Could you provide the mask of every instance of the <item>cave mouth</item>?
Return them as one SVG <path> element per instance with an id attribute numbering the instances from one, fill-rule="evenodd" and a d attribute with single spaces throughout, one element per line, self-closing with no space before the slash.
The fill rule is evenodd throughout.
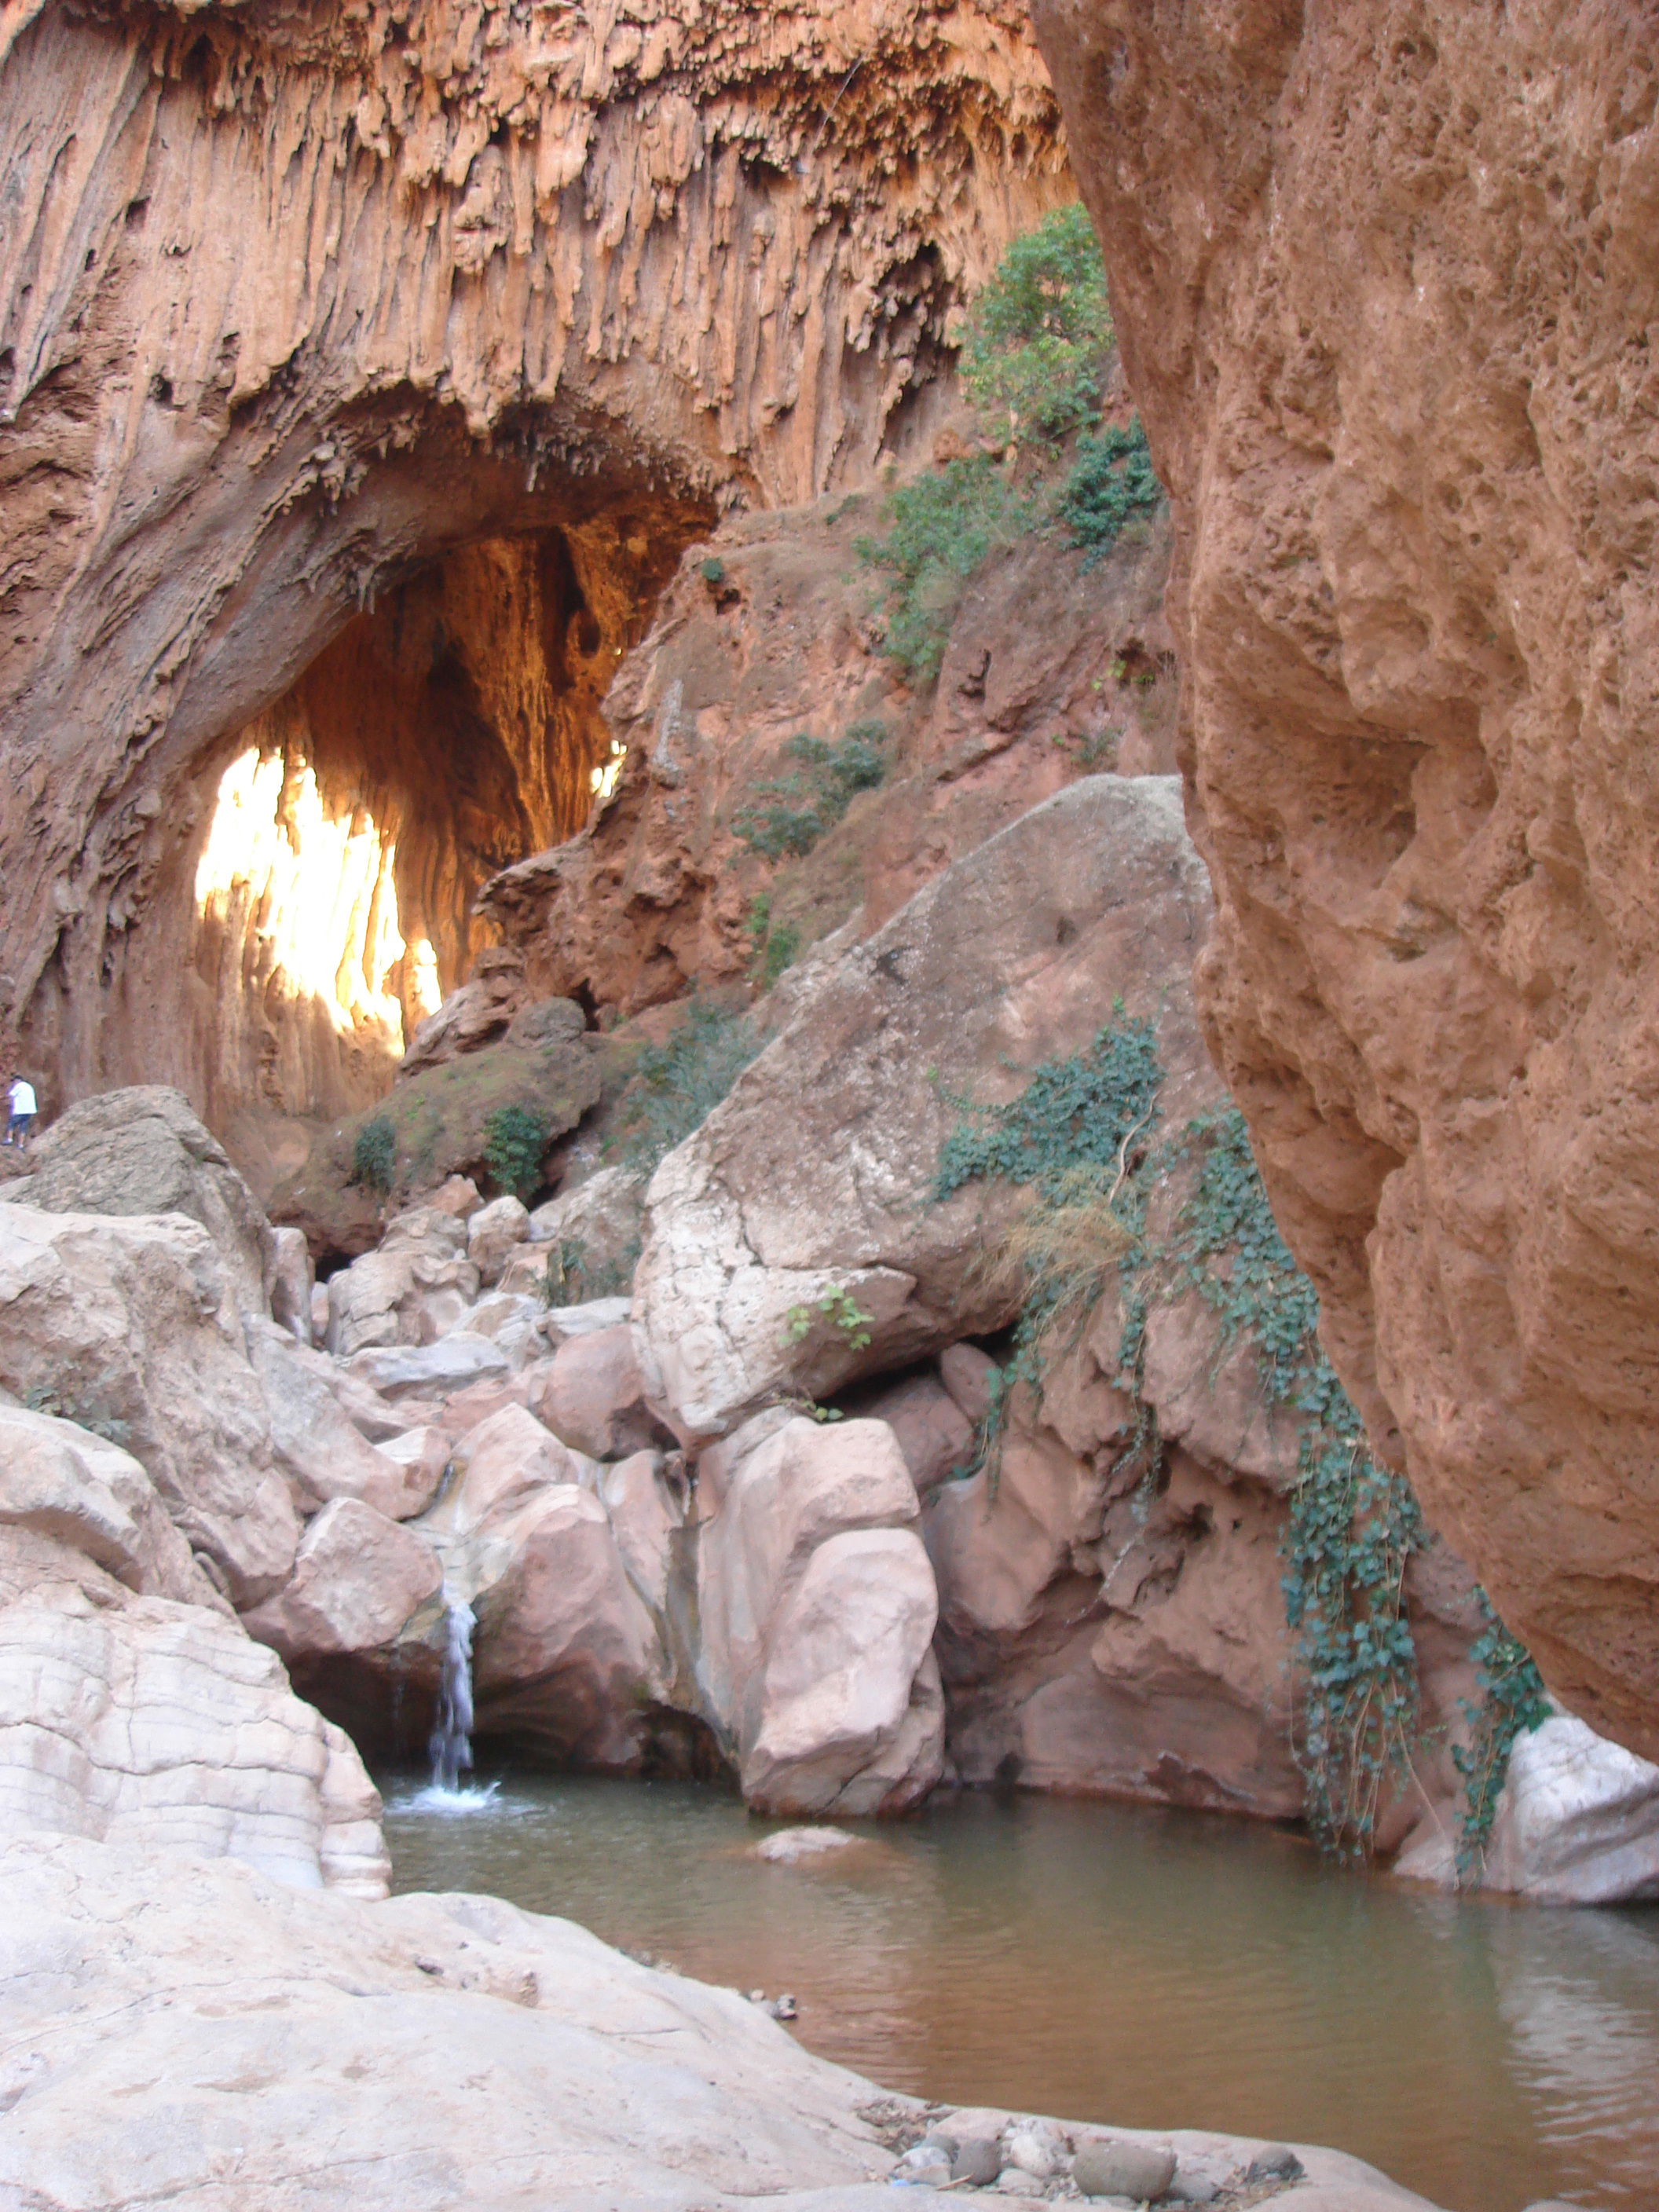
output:
<path id="1" fill-rule="evenodd" d="M 651 524 L 635 511 L 477 538 L 447 550 L 391 585 L 346 623 L 282 695 L 219 745 L 201 781 L 206 803 L 197 851 L 188 989 L 208 1002 L 213 1045 L 203 1067 L 204 1114 L 263 1194 L 301 1162 L 316 1129 L 383 1097 L 416 1028 L 463 980 L 493 932 L 471 913 L 477 890 L 499 869 L 575 835 L 621 763 L 601 706 L 622 655 L 643 634 L 660 590 L 704 518 L 677 510 Z"/>

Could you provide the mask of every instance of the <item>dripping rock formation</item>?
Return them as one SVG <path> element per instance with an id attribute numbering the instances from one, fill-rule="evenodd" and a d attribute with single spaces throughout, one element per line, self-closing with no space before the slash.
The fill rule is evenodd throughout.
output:
<path id="1" fill-rule="evenodd" d="M 1652 1455 L 1659 1330 L 1659 1022 L 1656 1018 L 1653 500 L 1659 69 L 1644 13 L 1550 0 L 1503 14 L 1437 0 L 1320 9 L 1253 0 L 1205 9 L 1112 0 L 1037 0 L 1034 21 L 1063 106 L 1073 162 L 1103 239 L 1124 355 L 1177 524 L 1173 611 L 1187 665 L 1182 753 L 1194 831 L 1215 883 L 1218 918 L 1200 984 L 1212 1043 L 1247 1116 L 1279 1219 L 1322 1296 L 1325 1340 L 1365 1419 L 1574 1711 L 1649 1758 L 1659 1753 L 1659 1503 Z"/>

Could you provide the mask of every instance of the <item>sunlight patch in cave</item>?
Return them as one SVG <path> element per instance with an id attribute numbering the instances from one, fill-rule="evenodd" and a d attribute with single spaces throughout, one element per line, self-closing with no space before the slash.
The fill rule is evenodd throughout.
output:
<path id="1" fill-rule="evenodd" d="M 407 943 L 399 925 L 395 843 L 363 805 L 332 805 L 324 799 L 311 763 L 290 750 L 264 751 L 254 745 L 235 757 L 220 779 L 212 822 L 197 869 L 195 895 L 198 915 L 258 946 L 257 968 L 268 989 L 282 998 L 308 1000 L 325 1012 L 339 1036 L 366 1037 L 395 1057 L 404 1049 L 404 1004 L 422 1019 L 442 1003 L 435 950 L 425 937 Z"/>
<path id="2" fill-rule="evenodd" d="M 619 740 L 612 738 L 607 756 L 590 770 L 589 787 L 595 799 L 602 803 L 608 800 L 614 793 L 628 755 L 628 746 Z"/>

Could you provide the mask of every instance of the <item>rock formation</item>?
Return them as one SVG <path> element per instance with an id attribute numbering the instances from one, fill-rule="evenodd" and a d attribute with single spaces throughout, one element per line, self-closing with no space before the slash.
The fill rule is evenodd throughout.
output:
<path id="1" fill-rule="evenodd" d="M 1126 541 L 1108 562 L 1091 564 L 1047 530 L 998 547 L 962 592 L 936 684 L 909 687 L 883 649 L 872 606 L 882 575 L 859 551 L 880 528 L 880 501 L 854 493 L 802 508 L 727 518 L 665 592 L 651 630 L 620 667 L 605 712 L 622 757 L 617 787 L 580 836 L 505 870 L 485 887 L 479 905 L 522 958 L 519 999 L 575 994 L 609 1018 L 744 978 L 756 962 L 755 903 L 766 901 L 769 923 L 815 940 L 857 913 L 867 933 L 925 883 L 1086 769 L 1112 764 L 1128 775 L 1173 771 L 1173 682 L 1162 603 L 1168 532 L 1160 526 Z M 852 730 L 875 740 L 884 772 L 880 789 L 855 799 L 844 825 L 778 882 L 775 870 L 733 828 L 799 766 L 787 749 L 801 732 L 833 743 Z M 948 425 L 935 449 L 946 454 L 963 441 Z"/>
<path id="2" fill-rule="evenodd" d="M 9 562 L 1 683 L 16 776 L 4 822 L 6 1009 L 59 1102 L 134 1076 L 177 1081 L 225 1127 L 245 1119 L 266 1179 L 293 1162 L 296 1121 L 334 1115 L 382 1087 L 403 1030 L 465 970 L 471 894 L 483 873 L 574 828 L 607 737 L 595 705 L 684 545 L 735 499 L 775 506 L 861 481 L 927 433 L 953 313 L 1010 238 L 1067 191 L 1049 93 L 1019 9 L 1002 0 L 779 15 L 720 0 L 665 13 L 649 0 L 587 16 L 553 8 L 374 5 L 323 25 L 250 10 L 95 3 L 82 9 L 14 8 L 5 20 L 0 111 L 9 220 L 0 251 L 0 417 Z"/>
<path id="3" fill-rule="evenodd" d="M 1448 0 L 1388 0 L 1364 9 L 1128 7 L 1114 0 L 1038 0 L 1034 19 L 1065 110 L 1072 153 L 1104 240 L 1125 358 L 1177 521 L 1176 622 L 1187 667 L 1182 753 L 1194 830 L 1215 881 L 1218 921 L 1201 989 L 1214 1049 L 1249 1118 L 1278 1215 L 1323 1298 L 1325 1339 L 1377 1443 L 1406 1464 L 1428 1513 L 1470 1559 L 1569 1706 L 1634 1749 L 1659 1753 L 1659 1514 L 1650 1471 L 1656 1330 L 1651 971 L 1651 590 L 1645 518 L 1655 456 L 1645 328 L 1655 309 L 1650 213 L 1659 172 L 1650 26 L 1635 13 L 1552 1 L 1498 18 Z"/>

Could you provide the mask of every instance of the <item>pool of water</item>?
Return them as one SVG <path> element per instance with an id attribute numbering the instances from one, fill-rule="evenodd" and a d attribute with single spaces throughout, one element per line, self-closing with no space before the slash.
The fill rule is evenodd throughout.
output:
<path id="1" fill-rule="evenodd" d="M 796 1995 L 805 2044 L 890 2087 L 953 2103 L 999 2104 L 1138 2127 L 1193 2126 L 1333 2144 L 1371 2161 L 1454 2212 L 1510 2212 L 1545 2195 L 1620 2212 L 1659 2212 L 1659 1909 L 1553 1910 L 1426 1895 L 1326 1868 L 1293 1837 L 1200 1815 L 1033 1797 L 945 1796 L 911 1822 L 860 1827 L 855 1847 L 793 1868 L 757 1860 L 753 1846 L 772 1830 L 714 1786 L 543 1778 L 507 1780 L 491 1805 L 463 1816 L 422 1807 L 412 1785 L 386 1793 L 396 1888 L 481 1889 L 580 1921 L 605 1937 L 713 1982 Z"/>

